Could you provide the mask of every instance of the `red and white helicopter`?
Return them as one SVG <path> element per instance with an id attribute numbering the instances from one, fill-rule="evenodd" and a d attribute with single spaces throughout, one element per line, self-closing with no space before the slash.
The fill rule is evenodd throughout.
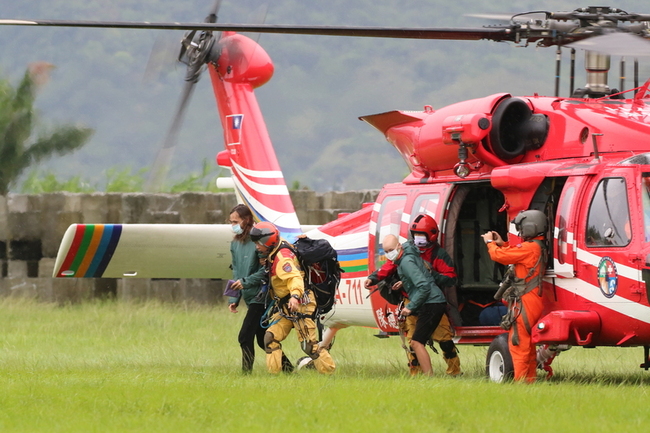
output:
<path id="1" fill-rule="evenodd" d="M 491 304 L 501 278 L 501 271 L 490 259 L 479 235 L 493 229 L 517 243 L 517 234 L 510 222 L 521 209 L 542 209 L 549 218 L 549 260 L 544 281 L 545 313 L 534 329 L 533 340 L 545 350 L 547 372 L 554 354 L 571 346 L 644 347 L 642 369 L 650 366 L 650 80 L 622 93 L 607 86 L 611 55 L 637 57 L 650 54 L 650 17 L 607 7 L 588 7 L 566 12 L 548 12 L 516 15 L 506 24 L 477 28 L 400 29 L 359 27 L 325 27 L 216 24 L 216 8 L 203 23 L 151 23 L 0 20 L 1 25 L 74 26 L 188 30 L 181 53 L 188 66 L 188 89 L 203 69 L 209 70 L 224 133 L 225 149 L 216 156 L 219 164 L 232 170 L 231 180 L 241 200 L 251 207 L 257 218 L 275 223 L 289 239 L 302 232 L 253 91 L 270 80 L 274 65 L 260 45 L 236 31 L 325 35 L 497 41 L 585 49 L 587 84 L 565 97 L 555 96 L 496 94 L 435 109 L 426 105 L 422 111 L 394 111 L 360 117 L 379 130 L 400 153 L 411 172 L 402 182 L 383 186 L 375 203 L 308 232 L 309 237 L 328 239 L 336 249 L 344 272 L 334 311 L 325 318 L 328 339 L 339 329 L 350 326 L 376 327 L 385 335 L 396 333 L 395 307 L 375 293 L 368 299 L 362 282 L 385 261 L 380 241 L 389 232 L 407 239 L 409 223 L 420 213 L 427 212 L 439 222 L 441 243 L 453 258 L 462 284 L 459 296 L 468 311 Z M 70 227 L 62 242 L 54 273 L 56 277 L 228 278 L 230 227 L 213 225 L 123 225 L 77 224 Z M 474 314 L 465 313 L 456 333 L 457 343 L 490 345 L 485 370 L 492 380 L 500 381 L 512 374 L 512 365 L 501 327 L 481 324 Z"/>

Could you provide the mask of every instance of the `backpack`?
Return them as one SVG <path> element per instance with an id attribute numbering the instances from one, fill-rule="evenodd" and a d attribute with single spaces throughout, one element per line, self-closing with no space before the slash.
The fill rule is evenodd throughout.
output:
<path id="1" fill-rule="evenodd" d="M 293 245 L 296 254 L 305 274 L 305 287 L 311 290 L 314 294 L 316 301 L 319 314 L 326 314 L 334 307 L 336 293 L 341 277 L 342 270 L 339 263 L 337 252 L 326 239 L 312 239 L 305 237 L 301 237 L 296 240 Z"/>
<path id="2" fill-rule="evenodd" d="M 326 239 L 313 239 L 306 237 L 300 237 L 293 244 L 283 243 L 282 247 L 289 248 L 296 256 L 304 273 L 304 279 L 305 289 L 310 291 L 314 294 L 317 306 L 317 314 L 325 314 L 332 310 L 335 303 L 336 291 L 340 282 L 342 270 L 339 263 L 337 252 Z"/>

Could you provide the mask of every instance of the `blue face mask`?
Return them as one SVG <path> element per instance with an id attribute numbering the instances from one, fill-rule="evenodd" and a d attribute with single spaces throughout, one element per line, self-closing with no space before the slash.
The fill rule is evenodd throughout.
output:
<path id="1" fill-rule="evenodd" d="M 243 230 L 239 224 L 233 224 L 231 227 L 232 230 L 235 235 L 238 235 L 243 233 Z"/>

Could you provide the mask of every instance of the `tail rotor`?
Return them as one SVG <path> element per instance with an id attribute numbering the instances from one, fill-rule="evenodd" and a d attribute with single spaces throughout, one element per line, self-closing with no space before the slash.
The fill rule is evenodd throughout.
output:
<path id="1" fill-rule="evenodd" d="M 171 164 L 184 118 L 196 84 L 205 70 L 207 63 L 214 54 L 213 49 L 215 42 L 221 36 L 219 31 L 215 37 L 212 31 L 200 31 L 192 30 L 187 32 L 181 41 L 181 47 L 178 57 L 178 61 L 186 65 L 185 84 L 181 93 L 174 116 L 156 157 L 151 167 L 144 189 L 148 192 L 158 192 L 162 190 Z M 203 22 L 207 23 L 216 23 L 222 0 L 216 0 L 213 6 Z"/>

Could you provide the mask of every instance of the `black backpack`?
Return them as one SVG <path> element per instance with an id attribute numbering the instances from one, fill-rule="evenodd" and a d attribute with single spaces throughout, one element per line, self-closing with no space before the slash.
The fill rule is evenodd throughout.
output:
<path id="1" fill-rule="evenodd" d="M 313 239 L 306 237 L 302 237 L 297 239 L 291 247 L 299 261 L 304 273 L 305 288 L 310 290 L 314 293 L 317 305 L 318 314 L 326 314 L 334 307 L 336 293 L 341 277 L 342 270 L 338 260 L 338 256 L 336 251 L 326 239 Z"/>

